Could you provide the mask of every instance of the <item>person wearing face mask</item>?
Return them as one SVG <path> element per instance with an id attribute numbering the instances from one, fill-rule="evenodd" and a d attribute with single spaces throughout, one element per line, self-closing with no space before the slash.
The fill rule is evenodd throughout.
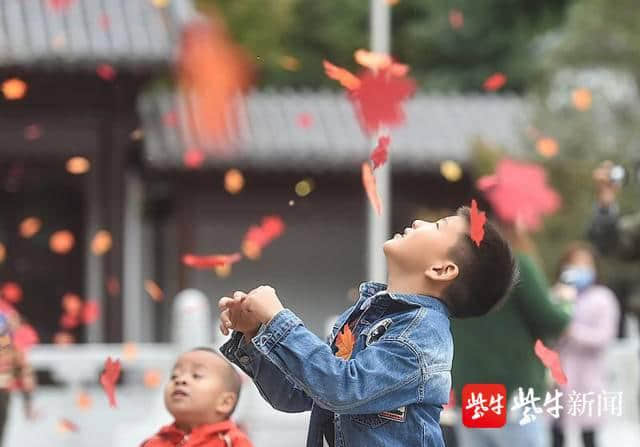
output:
<path id="1" fill-rule="evenodd" d="M 594 398 L 605 389 L 605 367 L 604 363 L 606 348 L 615 340 L 620 312 L 617 299 L 611 290 L 600 283 L 599 278 L 598 259 L 595 251 L 589 244 L 582 242 L 573 242 L 566 250 L 559 263 L 555 296 L 562 296 L 573 308 L 572 322 L 558 341 L 557 348 L 568 382 L 563 391 L 564 408 L 570 408 L 569 394 L 575 392 L 581 396 L 585 393 L 593 393 Z M 552 429 L 553 447 L 563 447 L 567 428 L 573 426 L 581 430 L 584 447 L 594 447 L 597 429 L 605 417 L 598 417 L 595 404 L 591 411 L 586 411 L 581 415 L 568 415 L 563 411 L 559 420 L 555 420 Z"/>

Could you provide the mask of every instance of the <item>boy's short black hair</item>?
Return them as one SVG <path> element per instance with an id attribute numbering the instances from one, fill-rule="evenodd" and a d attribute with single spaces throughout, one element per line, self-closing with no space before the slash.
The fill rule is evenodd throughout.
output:
<path id="1" fill-rule="evenodd" d="M 508 296 L 518 277 L 517 265 L 510 247 L 508 243 L 499 232 L 495 225 L 488 221 L 484 224 L 484 237 L 479 246 L 471 239 L 468 233 L 462 234 L 455 246 L 451 248 L 450 255 L 459 268 L 459 275 L 445 290 L 442 298 L 447 304 L 452 317 L 461 318 L 480 316 L 501 305 Z M 464 218 L 470 225 L 470 208 L 462 207 L 457 210 L 457 215 Z"/>
<path id="2" fill-rule="evenodd" d="M 236 394 L 236 404 L 233 408 L 227 415 L 227 418 L 231 416 L 235 410 L 239 400 L 242 383 L 241 377 L 230 362 L 225 357 L 215 350 L 208 347 L 196 347 L 190 351 L 192 352 L 197 351 L 203 351 L 211 353 L 217 356 L 223 360 L 226 366 L 221 372 L 223 376 L 223 380 L 227 387 L 227 391 L 230 391 Z"/>

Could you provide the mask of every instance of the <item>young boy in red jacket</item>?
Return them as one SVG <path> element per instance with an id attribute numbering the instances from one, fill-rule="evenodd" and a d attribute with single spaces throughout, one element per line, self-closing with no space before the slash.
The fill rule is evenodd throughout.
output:
<path id="1" fill-rule="evenodd" d="M 170 379 L 165 388 L 164 397 L 166 408 L 175 419 L 174 423 L 161 428 L 157 434 L 143 443 L 140 447 L 253 447 L 247 436 L 229 419 L 238 401 L 241 385 L 240 377 L 231 364 L 210 348 L 197 348 L 181 355 L 174 366 Z"/>

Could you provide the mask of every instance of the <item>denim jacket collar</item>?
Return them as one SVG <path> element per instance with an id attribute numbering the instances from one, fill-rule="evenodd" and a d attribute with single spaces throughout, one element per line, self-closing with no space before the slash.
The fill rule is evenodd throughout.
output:
<path id="1" fill-rule="evenodd" d="M 425 307 L 441 313 L 449 317 L 450 313 L 445 303 L 438 299 L 427 295 L 411 294 L 391 293 L 387 292 L 387 285 L 382 283 L 374 282 L 364 282 L 359 285 L 360 300 L 361 304 L 360 308 L 363 309 L 370 306 L 372 302 L 383 296 L 390 298 L 392 300 L 415 306 Z"/>

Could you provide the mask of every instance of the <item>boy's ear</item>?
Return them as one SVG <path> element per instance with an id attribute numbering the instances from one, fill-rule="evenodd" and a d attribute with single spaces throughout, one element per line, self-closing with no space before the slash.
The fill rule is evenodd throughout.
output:
<path id="1" fill-rule="evenodd" d="M 237 394 L 230 391 L 222 393 L 218 399 L 217 408 L 216 408 L 219 413 L 228 414 L 232 411 L 236 403 L 238 398 Z"/>
<path id="2" fill-rule="evenodd" d="M 433 263 L 425 272 L 425 276 L 429 279 L 433 281 L 451 281 L 455 279 L 459 274 L 459 269 L 456 263 L 449 261 L 442 261 L 444 262 Z"/>

